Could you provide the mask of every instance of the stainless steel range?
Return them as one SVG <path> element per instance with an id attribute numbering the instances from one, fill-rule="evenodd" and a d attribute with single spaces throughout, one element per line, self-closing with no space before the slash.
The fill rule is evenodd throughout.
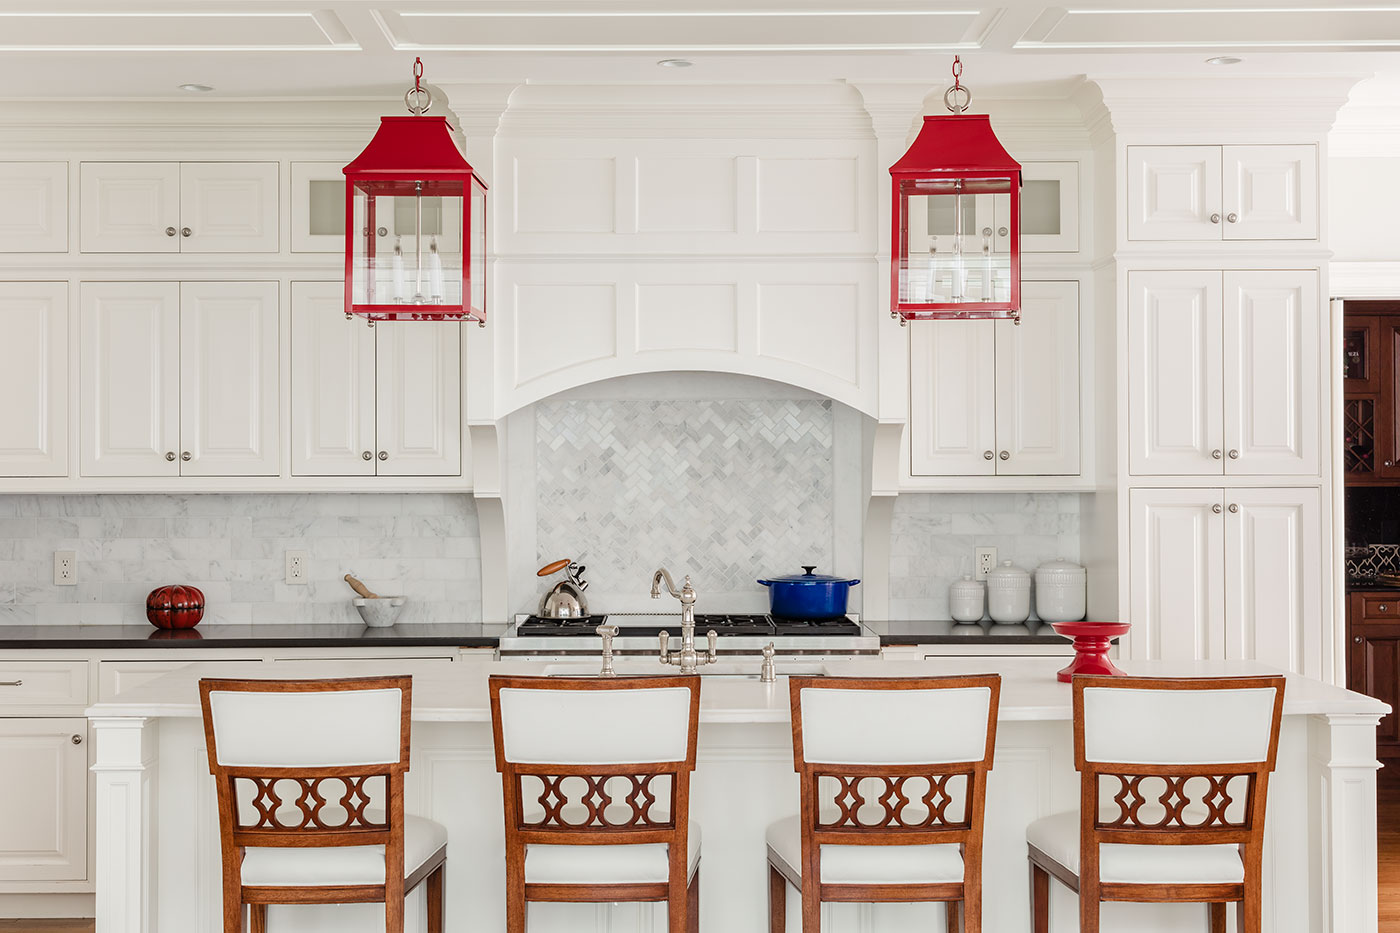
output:
<path id="1" fill-rule="evenodd" d="M 834 619 L 804 621 L 777 618 L 764 614 L 695 614 L 695 629 L 698 640 L 714 630 L 719 657 L 760 657 L 764 647 L 772 642 L 779 656 L 838 657 L 879 654 L 879 637 L 864 627 L 855 615 Z M 618 627 L 612 643 L 613 653 L 622 656 L 658 655 L 661 631 L 669 632 L 668 644 L 673 651 L 681 648 L 681 614 L 616 613 L 575 618 L 553 619 L 521 615 L 500 642 L 501 656 L 572 657 L 598 657 L 603 641 L 596 631 L 603 623 Z"/>

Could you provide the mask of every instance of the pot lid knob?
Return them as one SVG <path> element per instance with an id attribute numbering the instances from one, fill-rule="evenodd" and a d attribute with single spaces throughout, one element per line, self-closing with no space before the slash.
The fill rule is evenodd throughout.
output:
<path id="1" fill-rule="evenodd" d="M 805 575 L 814 575 L 815 571 L 815 565 L 801 565 Z"/>

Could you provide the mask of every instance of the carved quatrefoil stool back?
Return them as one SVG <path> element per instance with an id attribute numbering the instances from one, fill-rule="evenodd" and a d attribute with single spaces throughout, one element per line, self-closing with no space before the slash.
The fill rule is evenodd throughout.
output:
<path id="1" fill-rule="evenodd" d="M 210 770 L 216 781 L 222 851 L 224 933 L 242 933 L 244 905 L 248 905 L 252 933 L 265 931 L 267 905 L 292 904 L 385 903 L 385 933 L 403 933 L 405 894 L 426 879 L 428 933 L 443 931 L 443 876 L 448 833 L 440 823 L 404 814 L 404 777 L 409 764 L 411 676 L 317 680 L 200 680 L 200 693 Z"/>
<path id="2" fill-rule="evenodd" d="M 1027 828 L 1034 933 L 1049 933 L 1050 880 L 1052 876 L 1079 894 L 1081 933 L 1099 933 L 1101 901 L 1207 903 L 1210 933 L 1226 933 L 1226 903 L 1237 902 L 1237 928 L 1243 933 L 1261 933 L 1261 869 L 1268 779 L 1275 767 L 1285 687 L 1285 677 L 1171 678 L 1076 676 L 1072 683 L 1075 765 L 1081 776 L 1081 808 L 1039 819 Z"/>
<path id="3" fill-rule="evenodd" d="M 528 901 L 581 902 L 666 902 L 670 933 L 698 933 L 700 833 L 689 821 L 689 785 L 695 765 L 700 688 L 699 676 L 624 677 L 604 679 L 491 676 L 489 684 L 497 767 L 503 779 L 506 856 L 506 933 L 525 933 Z"/>
<path id="4" fill-rule="evenodd" d="M 946 902 L 948 930 L 957 930 L 960 906 L 966 933 L 981 931 L 981 871 L 986 774 L 992 765 L 1000 687 L 997 674 L 911 679 L 791 677 L 790 694 L 795 768 L 800 778 L 800 814 L 774 824 L 767 831 L 771 933 L 785 931 L 787 882 L 801 891 L 801 931 L 821 933 L 821 902 Z"/>

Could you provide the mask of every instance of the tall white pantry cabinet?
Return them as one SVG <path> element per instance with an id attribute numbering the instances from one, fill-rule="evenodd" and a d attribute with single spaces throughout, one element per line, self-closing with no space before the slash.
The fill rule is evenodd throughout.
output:
<path id="1" fill-rule="evenodd" d="M 1119 525 L 1126 528 L 1125 567 L 1120 567 L 1120 604 L 1133 625 L 1124 649 L 1132 658 L 1254 659 L 1328 681 L 1341 677 L 1331 617 L 1330 513 L 1330 346 L 1319 225 L 1319 143 L 1289 143 L 1276 145 L 1124 145 L 1119 240 L 1121 384 Z"/>

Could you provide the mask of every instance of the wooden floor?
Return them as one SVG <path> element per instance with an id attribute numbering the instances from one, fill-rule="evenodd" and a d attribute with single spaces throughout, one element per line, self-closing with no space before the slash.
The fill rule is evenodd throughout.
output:
<path id="1" fill-rule="evenodd" d="M 0 933 L 93 933 L 95 923 L 90 920 L 63 920 L 37 919 L 35 920 L 0 920 Z"/>

